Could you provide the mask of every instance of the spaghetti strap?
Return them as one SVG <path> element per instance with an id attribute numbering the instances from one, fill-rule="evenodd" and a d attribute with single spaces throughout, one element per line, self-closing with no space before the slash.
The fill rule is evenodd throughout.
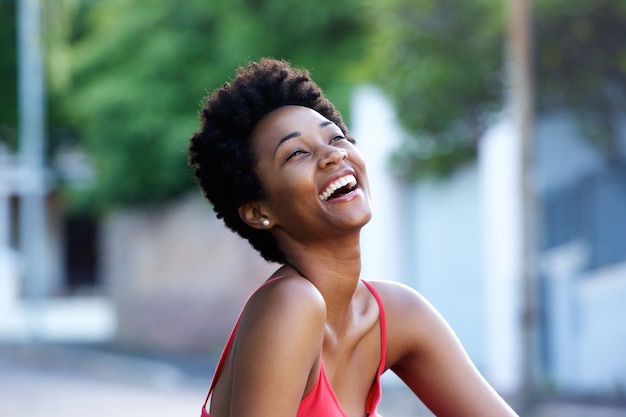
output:
<path id="1" fill-rule="evenodd" d="M 217 366 L 212 379 L 211 384 L 203 405 L 204 410 L 213 391 L 216 384 L 218 378 L 222 370 L 226 360 L 226 358 L 232 346 L 243 312 L 243 307 L 237 319 L 228 339 L 226 344 L 222 352 Z M 284 277 L 285 276 L 277 276 L 267 280 L 252 293 L 248 298 L 248 300 L 258 291 L 263 287 L 268 284 Z M 244 303 L 244 309 L 246 304 Z"/>
<path id="2" fill-rule="evenodd" d="M 361 280 L 375 298 L 379 308 L 380 346 L 380 360 L 375 380 L 367 396 L 365 406 L 365 410 L 368 416 L 378 416 L 376 409 L 380 401 L 382 392 L 380 378 L 385 369 L 386 361 L 387 340 L 386 327 L 386 317 L 383 303 L 381 298 L 374 286 L 365 280 Z M 220 357 L 219 361 L 212 379 L 210 387 L 202 407 L 202 417 L 210 417 L 206 409 L 209 400 L 226 361 L 227 356 L 231 349 L 242 315 L 245 305 L 240 313 Z M 268 284 L 283 277 L 283 275 L 269 279 L 264 283 L 251 294 L 249 298 L 253 296 L 259 289 Z"/>
<path id="3" fill-rule="evenodd" d="M 372 284 L 362 279 L 362 281 L 372 294 L 376 300 L 379 308 L 380 331 L 381 343 L 381 354 L 380 361 L 375 381 L 375 385 L 368 395 L 366 402 L 366 413 L 369 415 L 376 412 L 376 409 L 381 399 L 382 393 L 382 388 L 380 383 L 380 379 L 385 370 L 386 362 L 387 339 L 386 328 L 386 316 L 383 302 L 378 292 Z"/>

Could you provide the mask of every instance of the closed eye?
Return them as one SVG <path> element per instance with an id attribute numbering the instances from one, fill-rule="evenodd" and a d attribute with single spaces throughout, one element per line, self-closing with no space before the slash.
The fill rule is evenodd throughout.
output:
<path id="1" fill-rule="evenodd" d="M 293 158 L 303 154 L 305 153 L 303 150 L 297 149 L 290 153 L 289 153 L 286 159 L 287 161 Z"/>
<path id="2" fill-rule="evenodd" d="M 331 139 L 331 142 L 337 142 L 342 140 L 346 140 L 351 143 L 354 144 L 357 142 L 352 138 L 348 138 L 341 135 L 337 135 Z"/>

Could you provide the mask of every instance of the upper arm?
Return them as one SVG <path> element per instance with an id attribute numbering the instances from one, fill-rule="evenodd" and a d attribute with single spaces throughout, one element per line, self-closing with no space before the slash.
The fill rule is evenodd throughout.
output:
<path id="1" fill-rule="evenodd" d="M 325 319 L 325 305 L 320 293 L 309 283 L 302 280 L 282 279 L 251 299 L 243 313 L 235 344 L 230 411 L 231 416 L 256 416 L 261 415 L 284 416 L 295 416 L 313 366 L 319 358 L 321 351 Z"/>
<path id="2" fill-rule="evenodd" d="M 400 284 L 386 283 L 380 287 L 387 315 L 388 343 L 387 366 L 395 372 L 437 416 L 474 417 L 499 417 L 516 415 L 486 381 L 472 363 L 455 334 L 447 323 L 431 304 L 415 291 Z"/>

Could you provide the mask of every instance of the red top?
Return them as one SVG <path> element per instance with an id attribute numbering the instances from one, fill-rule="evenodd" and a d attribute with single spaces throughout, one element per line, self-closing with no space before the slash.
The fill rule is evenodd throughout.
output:
<path id="1" fill-rule="evenodd" d="M 348 417 L 342 408 L 331 385 L 326 373 L 323 362 L 321 361 L 320 372 L 316 383 L 312 390 L 300 403 L 296 417 Z M 365 411 L 369 417 L 380 417 L 376 410 L 381 397 L 381 391 L 380 378 L 384 370 L 386 353 L 386 324 L 384 308 L 381 298 L 373 286 L 366 281 L 362 281 L 374 296 L 378 304 L 380 315 L 381 347 L 381 357 L 377 374 L 366 400 Z M 224 365 L 226 357 L 233 343 L 234 337 L 240 321 L 241 314 L 233 329 L 226 345 L 222 353 L 213 378 L 210 388 L 202 408 L 201 417 L 211 417 L 206 408 L 208 400 Z M 282 277 L 276 277 L 267 281 L 266 284 Z"/>

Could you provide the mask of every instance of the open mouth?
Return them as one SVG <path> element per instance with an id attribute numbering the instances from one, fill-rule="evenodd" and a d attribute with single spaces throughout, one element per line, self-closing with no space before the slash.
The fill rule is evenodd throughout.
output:
<path id="1" fill-rule="evenodd" d="M 321 201 L 326 201 L 346 194 L 350 192 L 356 188 L 357 184 L 356 178 L 352 175 L 347 175 L 338 179 L 333 182 L 318 196 Z"/>

